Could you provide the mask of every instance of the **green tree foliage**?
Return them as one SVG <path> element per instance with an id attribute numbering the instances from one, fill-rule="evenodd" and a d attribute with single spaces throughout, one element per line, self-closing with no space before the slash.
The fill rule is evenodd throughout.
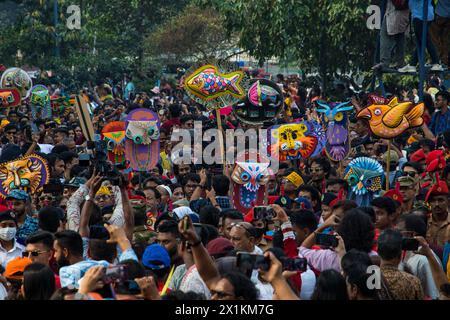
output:
<path id="1" fill-rule="evenodd" d="M 367 15 L 365 10 L 372 1 L 356 0 L 231 0 L 226 1 L 214 0 L 197 0 L 198 5 L 205 6 L 212 6 L 226 17 L 226 28 L 231 32 L 236 32 L 239 36 L 239 45 L 262 63 L 266 58 L 277 57 L 281 59 L 298 61 L 299 67 L 306 71 L 319 73 L 323 80 L 331 79 L 335 73 L 340 72 L 354 71 L 359 68 L 366 69 L 372 65 L 376 44 L 376 33 L 367 29 L 366 24 Z"/>

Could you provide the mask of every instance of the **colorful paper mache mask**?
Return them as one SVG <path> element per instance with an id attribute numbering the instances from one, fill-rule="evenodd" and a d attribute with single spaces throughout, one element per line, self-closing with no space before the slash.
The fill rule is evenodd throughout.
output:
<path id="1" fill-rule="evenodd" d="M 125 155 L 124 142 L 126 134 L 125 133 L 125 122 L 121 121 L 115 121 L 107 124 L 103 127 L 102 134 L 102 138 L 106 143 L 107 152 L 108 158 L 112 163 L 117 164 L 122 164 L 125 160 Z"/>
<path id="2" fill-rule="evenodd" d="M 159 160 L 159 153 L 160 143 L 159 138 L 160 122 L 156 113 L 148 109 L 140 108 L 130 112 L 126 119 L 125 144 L 125 157 L 130 163 L 131 168 L 136 171 L 147 171 L 156 166 Z"/>
<path id="3" fill-rule="evenodd" d="M 41 113 L 43 119 L 47 119 L 52 117 L 52 111 L 50 97 L 47 87 L 41 85 L 37 85 L 32 88 L 31 93 L 31 97 L 30 101 L 31 107 L 32 117 L 36 119 L 36 114 Z"/>
<path id="4" fill-rule="evenodd" d="M 20 93 L 17 89 L 13 88 L 9 88 L 11 89 L 0 89 L 0 107 L 12 107 L 19 106 L 21 102 L 21 98 Z"/>
<path id="5" fill-rule="evenodd" d="M 46 160 L 35 154 L 0 164 L 0 197 L 4 198 L 14 189 L 20 189 L 32 194 L 39 191 L 43 188 L 44 184 L 48 183 L 50 172 Z"/>
<path id="6" fill-rule="evenodd" d="M 332 103 L 328 104 L 317 102 L 320 107 L 316 111 L 322 114 L 322 118 L 323 124 L 326 128 L 326 143 L 325 148 L 327 156 L 333 161 L 341 161 L 345 159 L 350 151 L 350 144 L 348 126 L 348 121 L 347 112 L 351 111 L 354 108 L 346 102 L 342 103 Z"/>
<path id="7" fill-rule="evenodd" d="M 326 141 L 325 133 L 321 125 L 315 121 L 305 121 L 303 122 L 279 125 L 273 126 L 270 131 L 271 133 L 271 141 L 272 155 L 278 154 L 279 160 L 281 161 L 297 159 L 306 159 L 318 155 L 322 150 Z"/>
<path id="8" fill-rule="evenodd" d="M 22 98 L 23 99 L 27 98 L 31 93 L 32 83 L 31 77 L 23 70 L 19 68 L 10 68 L 5 70 L 0 80 L 0 88 L 17 88 L 19 91 Z"/>
<path id="9" fill-rule="evenodd" d="M 274 120 L 283 109 L 283 95 L 279 86 L 275 83 L 266 79 L 254 79 L 250 81 L 251 84 L 245 99 L 237 103 L 233 107 L 233 111 L 238 119 L 244 122 L 252 124 L 262 124 L 266 121 Z"/>
<path id="10" fill-rule="evenodd" d="M 382 188 L 383 176 L 384 172 L 380 163 L 373 159 L 368 157 L 358 157 L 351 161 L 345 171 L 345 178 L 348 182 L 350 186 L 350 190 L 349 199 L 355 201 L 360 206 L 368 206 L 375 195 L 377 195 Z"/>
<path id="11" fill-rule="evenodd" d="M 415 106 L 412 102 L 399 102 L 395 96 L 386 104 L 373 104 L 362 110 L 357 114 L 357 118 L 368 120 L 367 121 L 373 134 L 381 138 L 388 139 L 394 138 L 400 135 L 408 129 L 421 126 L 423 124 L 423 120 L 422 116 L 425 109 L 423 102 Z"/>
<path id="12" fill-rule="evenodd" d="M 269 161 L 260 162 L 256 162 L 254 157 L 250 158 L 247 152 L 247 160 L 241 158 L 242 161 L 237 161 L 231 177 L 233 184 L 233 200 L 235 208 L 241 212 L 247 213 L 252 207 L 263 204 L 266 190 L 265 191 L 265 186 L 269 178 L 269 173 L 268 169 L 269 165 Z M 258 159 L 262 159 L 260 155 Z"/>

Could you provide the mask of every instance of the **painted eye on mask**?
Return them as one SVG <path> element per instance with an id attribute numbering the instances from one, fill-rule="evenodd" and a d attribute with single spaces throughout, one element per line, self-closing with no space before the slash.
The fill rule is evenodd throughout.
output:
<path id="1" fill-rule="evenodd" d="M 259 174 L 256 179 L 257 182 L 259 182 L 265 178 L 265 175 L 263 174 Z"/>
<path id="2" fill-rule="evenodd" d="M 335 121 L 342 121 L 344 116 L 343 117 L 343 113 L 342 112 L 338 112 L 335 116 Z"/>
<path id="3" fill-rule="evenodd" d="M 116 146 L 116 144 L 114 140 L 109 140 L 107 143 L 107 149 L 109 150 L 113 150 Z"/>
<path id="4" fill-rule="evenodd" d="M 158 128 L 155 126 L 151 126 L 153 127 L 148 128 L 147 133 L 150 139 L 155 140 L 157 140 L 159 138 L 160 134 Z"/>
<path id="5" fill-rule="evenodd" d="M 358 176 L 354 174 L 353 174 L 348 177 L 348 181 L 351 186 L 355 186 L 359 181 Z"/>
<path id="6" fill-rule="evenodd" d="M 250 180 L 250 174 L 246 172 L 243 172 L 240 176 L 243 181 L 246 182 Z"/>
<path id="7" fill-rule="evenodd" d="M 135 144 L 142 144 L 144 140 L 142 136 L 141 135 L 137 135 L 132 138 L 132 139 Z"/>

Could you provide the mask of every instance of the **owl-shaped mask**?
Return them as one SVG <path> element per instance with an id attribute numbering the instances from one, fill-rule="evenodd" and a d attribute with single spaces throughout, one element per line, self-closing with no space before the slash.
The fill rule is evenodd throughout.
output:
<path id="1" fill-rule="evenodd" d="M 16 89 L 14 88 L 10 88 L 12 89 L 0 89 L 0 107 L 12 107 L 19 106 L 21 102 L 20 92 Z"/>
<path id="2" fill-rule="evenodd" d="M 322 114 L 322 122 L 326 130 L 326 142 L 325 149 L 328 157 L 333 161 L 341 161 L 346 158 L 350 150 L 350 144 L 348 126 L 348 120 L 347 113 L 353 109 L 353 106 L 347 104 L 350 102 L 325 104 L 325 103 L 318 102 L 320 107 L 316 111 Z"/>
<path id="3" fill-rule="evenodd" d="M 302 122 L 273 126 L 270 131 L 271 137 L 271 142 L 272 154 L 278 154 L 279 160 L 282 161 L 296 159 L 306 159 L 318 155 L 322 150 L 326 142 L 326 136 L 320 124 L 314 121 L 306 121 Z"/>
<path id="4" fill-rule="evenodd" d="M 103 127 L 102 134 L 102 138 L 106 143 L 108 158 L 112 163 L 117 164 L 122 164 L 125 160 L 125 151 L 124 147 L 125 133 L 125 122 L 121 121 L 115 121 L 107 124 Z"/>
<path id="5" fill-rule="evenodd" d="M 345 174 L 345 178 L 348 182 L 350 186 L 350 199 L 356 201 L 361 206 L 370 205 L 370 202 L 373 198 L 382 188 L 383 176 L 384 172 L 380 163 L 373 159 L 368 157 L 360 157 L 352 160 L 347 167 Z"/>
<path id="6" fill-rule="evenodd" d="M 134 110 L 129 113 L 126 120 L 125 139 L 125 157 L 130 163 L 131 168 L 136 171 L 148 171 L 157 165 L 159 158 L 159 153 L 160 145 L 159 138 L 160 122 L 157 114 L 148 109 L 140 108 Z"/>
<path id="7" fill-rule="evenodd" d="M 254 206 L 263 204 L 265 195 L 265 186 L 269 178 L 269 171 L 268 173 L 269 162 L 258 162 L 250 160 L 245 161 L 237 161 L 231 177 L 233 185 L 233 197 L 234 207 L 241 212 L 245 214 Z"/>
<path id="8" fill-rule="evenodd" d="M 37 113 L 41 113 L 43 119 L 47 119 L 52 117 L 52 111 L 50 97 L 48 89 L 42 85 L 37 85 L 32 88 L 30 101 L 31 107 L 32 116 L 35 120 Z"/>
<path id="9" fill-rule="evenodd" d="M 49 182 L 49 169 L 46 160 L 37 155 L 33 154 L 33 155 L 28 156 L 4 163 L 0 164 L 0 197 L 4 198 L 14 189 L 20 189 L 32 194 L 41 190 L 45 184 Z"/>
<path id="10" fill-rule="evenodd" d="M 32 81 L 30 76 L 23 70 L 19 68 L 10 68 L 5 70 L 0 80 L 0 88 L 16 88 L 19 90 L 21 98 L 24 99 L 30 95 L 32 86 Z"/>

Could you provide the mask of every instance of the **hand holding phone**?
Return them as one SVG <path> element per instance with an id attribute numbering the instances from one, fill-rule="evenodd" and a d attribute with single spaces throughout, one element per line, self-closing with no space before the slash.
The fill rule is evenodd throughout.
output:
<path id="1" fill-rule="evenodd" d="M 419 247 L 419 242 L 417 239 L 413 238 L 403 238 L 402 241 L 402 250 L 409 251 L 417 251 Z"/>
<path id="2" fill-rule="evenodd" d="M 338 240 L 336 236 L 334 235 L 322 233 L 317 233 L 315 237 L 315 240 L 316 244 L 326 247 L 330 247 L 335 248 L 338 246 Z"/>

